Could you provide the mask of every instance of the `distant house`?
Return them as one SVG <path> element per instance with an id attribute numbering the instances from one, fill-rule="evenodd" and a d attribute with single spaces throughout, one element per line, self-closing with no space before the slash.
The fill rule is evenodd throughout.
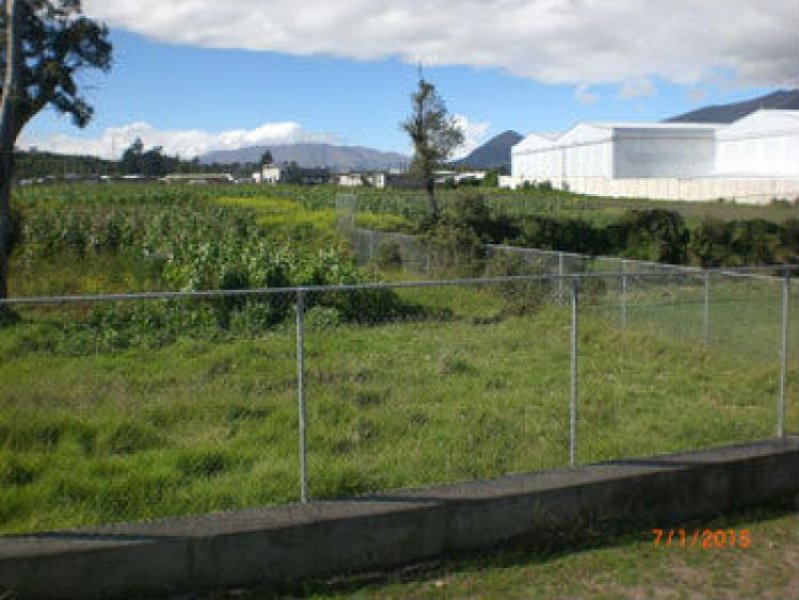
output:
<path id="1" fill-rule="evenodd" d="M 260 175 L 260 179 L 259 183 L 270 184 L 276 184 L 280 181 L 282 172 L 279 166 L 270 163 L 262 165 Z"/>
<path id="2" fill-rule="evenodd" d="M 384 189 L 387 184 L 387 177 L 385 173 L 379 172 L 381 173 L 376 173 L 370 174 L 366 176 L 367 181 L 372 187 L 380 189 Z"/>
<path id="3" fill-rule="evenodd" d="M 474 171 L 460 172 L 452 170 L 437 170 L 433 172 L 436 184 L 460 184 L 477 183 L 482 181 L 486 175 L 486 171 Z"/>
<path id="4" fill-rule="evenodd" d="M 342 187 L 354 187 L 367 186 L 382 189 L 386 187 L 387 179 L 386 174 L 381 172 L 367 174 L 355 173 L 340 174 L 337 178 L 337 184 Z"/>
<path id="5" fill-rule="evenodd" d="M 433 172 L 434 178 L 436 184 L 454 183 L 457 172 L 453 170 L 437 170 Z"/>
<path id="6" fill-rule="evenodd" d="M 454 180 L 456 184 L 471 183 L 477 183 L 481 182 L 485 179 L 486 175 L 486 171 L 469 171 L 467 172 L 460 172 L 456 174 Z"/>
<path id="7" fill-rule="evenodd" d="M 349 173 L 345 174 L 341 174 L 337 176 L 337 184 L 342 187 L 359 187 L 364 185 L 364 180 L 362 175 L 358 173 Z"/>
<path id="8" fill-rule="evenodd" d="M 193 185 L 208 184 L 214 183 L 217 184 L 231 184 L 236 183 L 236 179 L 229 173 L 178 173 L 166 175 L 162 180 L 167 183 L 185 183 Z"/>

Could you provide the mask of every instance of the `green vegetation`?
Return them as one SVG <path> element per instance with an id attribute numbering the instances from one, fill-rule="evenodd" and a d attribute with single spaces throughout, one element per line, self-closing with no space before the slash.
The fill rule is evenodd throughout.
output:
<path id="1" fill-rule="evenodd" d="M 11 209 L 12 186 L 15 175 L 14 151 L 17 140 L 28 123 L 45 108 L 54 109 L 58 114 L 68 115 L 76 126 L 85 127 L 95 111 L 82 92 L 82 75 L 95 69 L 104 72 L 110 70 L 112 62 L 112 47 L 106 26 L 84 15 L 79 0 L 40 0 L 35 3 L 13 0 L 3 4 L 2 35 L 4 42 L 3 67 L 3 81 L 0 87 L 0 299 L 8 298 L 9 260 L 14 248 L 15 219 Z M 2 320 L 10 316 L 0 306 Z"/>
<path id="2" fill-rule="evenodd" d="M 29 531 L 84 524 L 228 509 L 296 500 L 298 492 L 294 295 L 279 291 L 288 285 L 361 282 L 375 279 L 354 266 L 334 228 L 335 212 L 330 204 L 287 200 L 286 189 L 211 189 L 110 187 L 25 190 L 16 200 L 22 219 L 11 284 L 17 294 L 268 286 L 273 291 L 255 298 L 122 302 L 92 305 L 16 307 L 19 320 L 0 330 L 0 530 Z M 435 287 L 307 294 L 305 321 L 311 496 L 329 497 L 564 465 L 568 454 L 569 350 L 569 290 L 545 281 L 461 287 Z M 714 279 L 710 347 L 703 346 L 703 281 L 681 278 L 664 286 L 631 277 L 627 293 L 626 328 L 622 328 L 618 278 L 590 280 L 583 285 L 580 335 L 581 409 L 578 456 L 583 462 L 745 441 L 774 434 L 778 371 L 780 282 Z M 486 208 L 477 201 L 441 221 L 458 235 L 476 235 L 467 221 Z M 792 348 L 789 399 L 797 396 L 797 350 Z M 511 273 L 516 266 L 495 259 L 480 273 Z M 412 223 L 409 217 L 374 214 L 376 222 Z M 789 403 L 789 430 L 799 430 L 799 409 Z"/>
<path id="3" fill-rule="evenodd" d="M 427 193 L 430 204 L 430 212 L 435 217 L 439 216 L 438 205 L 435 198 L 435 171 L 444 167 L 453 150 L 463 143 L 465 134 L 456 119 L 449 115 L 444 102 L 436 90 L 435 86 L 420 76 L 417 91 L 411 95 L 412 112 L 399 126 L 407 133 L 413 145 L 414 153 L 409 169 L 409 174 L 421 183 Z"/>
<path id="4" fill-rule="evenodd" d="M 649 526 L 633 532 L 614 534 L 596 532 L 586 543 L 542 551 L 517 548 L 488 552 L 469 558 L 417 565 L 391 573 L 374 573 L 306 585 L 299 596 L 317 599 L 348 598 L 376 599 L 521 598 L 536 600 L 568 598 L 609 600 L 707 598 L 785 598 L 794 597 L 799 581 L 799 517 L 790 498 L 764 508 L 747 510 L 712 520 L 693 521 L 680 526 L 689 532 L 699 529 L 751 531 L 752 543 L 748 548 L 709 549 L 654 546 Z M 274 598 L 282 596 L 269 589 L 237 590 L 236 598 Z M 203 600 L 230 598 L 224 591 L 200 596 Z"/>
<path id="5" fill-rule="evenodd" d="M 295 500 L 297 491 L 294 331 L 287 323 L 251 337 L 239 330 L 234 340 L 183 335 L 173 343 L 148 349 L 145 340 L 132 339 L 130 349 L 110 351 L 87 334 L 84 346 L 72 332 L 59 339 L 57 326 L 32 318 L 3 331 L 0 364 L 2 421 L 0 440 L 2 528 L 13 531 L 217 510 Z M 345 325 L 320 307 L 309 311 L 306 349 L 311 495 L 329 497 L 565 465 L 568 445 L 568 310 L 542 307 L 526 316 L 508 316 L 503 297 L 491 289 L 428 289 L 405 292 L 405 300 L 451 311 L 446 320 Z M 706 352 L 700 344 L 681 341 L 662 326 L 649 326 L 645 307 L 638 310 L 638 325 L 621 332 L 601 304 L 585 310 L 581 332 L 583 391 L 579 459 L 588 461 L 677 450 L 765 437 L 773 433 L 776 362 L 753 351 L 745 361 L 739 350 Z"/>
<path id="6" fill-rule="evenodd" d="M 761 219 L 777 223 L 799 216 L 799 207 L 785 201 L 776 200 L 763 206 L 742 204 L 726 201 L 710 202 L 654 201 L 645 199 L 611 198 L 584 196 L 558 190 L 534 188 L 514 191 L 481 187 L 480 191 L 484 197 L 492 215 L 519 218 L 527 216 L 540 216 L 558 219 L 577 219 L 601 225 L 610 223 L 620 218 L 629 210 L 645 210 L 656 208 L 678 212 L 682 215 L 691 230 L 705 219 L 715 219 L 723 221 Z M 417 219 L 429 214 L 429 205 L 424 195 L 418 190 L 359 188 L 353 192 L 357 195 L 359 211 L 383 214 L 394 214 Z M 337 195 L 343 191 L 335 186 L 275 186 L 268 191 L 270 195 L 299 201 L 308 208 L 334 207 Z M 442 210 L 460 203 L 462 191 L 441 188 L 437 193 L 437 200 Z"/>
<path id="7" fill-rule="evenodd" d="M 766 206 L 741 206 L 730 203 L 674 203 L 585 197 L 541 187 L 516 191 L 486 189 L 442 190 L 436 196 L 442 215 L 432 220 L 427 203 L 414 191 L 358 189 L 356 218 L 361 226 L 377 229 L 428 234 L 437 237 L 452 238 L 452 227 L 462 230 L 482 243 L 507 243 L 518 246 L 682 264 L 711 267 L 795 262 L 799 253 L 799 207 L 778 201 Z M 270 192 L 276 197 L 295 198 L 311 209 L 333 208 L 337 192 L 335 188 L 321 187 L 295 190 L 278 187 Z M 367 222 L 364 215 L 375 215 L 376 224 Z M 387 215 L 399 216 L 403 221 L 392 222 Z"/>
<path id="8" fill-rule="evenodd" d="M 453 231 L 461 232 L 456 237 L 462 240 L 471 235 L 476 245 L 483 243 L 503 243 L 524 247 L 566 251 L 589 255 L 618 256 L 633 259 L 683 265 L 720 266 L 759 265 L 793 261 L 799 259 L 799 219 L 791 218 L 780 224 L 761 219 L 745 221 L 702 221 L 692 233 L 679 212 L 657 208 L 628 210 L 622 217 L 604 224 L 578 219 L 561 219 L 544 216 L 526 216 L 514 218 L 494 214 L 482 192 L 470 191 L 461 193 L 457 203 L 449 207 L 440 218 L 421 221 L 420 228 L 434 239 L 453 239 Z"/>

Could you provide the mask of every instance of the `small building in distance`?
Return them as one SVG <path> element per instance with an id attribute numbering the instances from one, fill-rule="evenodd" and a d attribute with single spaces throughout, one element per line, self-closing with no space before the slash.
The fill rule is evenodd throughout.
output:
<path id="1" fill-rule="evenodd" d="M 357 187 L 366 186 L 381 189 L 386 188 L 387 178 L 386 174 L 381 172 L 369 173 L 356 173 L 351 173 L 339 174 L 336 180 L 338 185 L 342 187 Z"/>
<path id="2" fill-rule="evenodd" d="M 237 182 L 231 173 L 176 173 L 167 175 L 161 179 L 167 183 L 185 183 L 194 185 L 205 184 L 233 184 Z"/>
<path id="3" fill-rule="evenodd" d="M 765 203 L 775 198 L 795 198 L 799 197 L 799 122 L 799 111 L 779 110 L 760 110 L 731 124 L 663 123 L 581 123 L 562 134 L 530 134 L 512 148 L 512 175 L 500 178 L 500 187 L 511 187 L 548 182 L 556 187 L 579 193 L 607 196 L 697 200 L 727 198 L 756 203 Z"/>
<path id="4" fill-rule="evenodd" d="M 269 184 L 274 185 L 279 183 L 281 179 L 282 171 L 280 167 L 274 164 L 270 163 L 261 165 L 261 170 L 252 174 L 252 180 L 257 184 Z"/>

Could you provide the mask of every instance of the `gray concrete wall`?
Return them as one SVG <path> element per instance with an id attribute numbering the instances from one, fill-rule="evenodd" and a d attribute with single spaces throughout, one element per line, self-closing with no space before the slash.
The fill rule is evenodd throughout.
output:
<path id="1" fill-rule="evenodd" d="M 36 535 L 0 537 L 0 595 L 9 590 L 18 598 L 121 598 L 142 593 L 163 593 L 255 584 L 288 584 L 307 579 L 371 569 L 381 569 L 523 539 L 531 544 L 551 542 L 553 533 L 579 537 L 589 523 L 593 529 L 609 524 L 645 531 L 762 502 L 785 494 L 799 494 L 799 437 L 725 448 L 449 485 L 362 498 L 112 526 Z"/>

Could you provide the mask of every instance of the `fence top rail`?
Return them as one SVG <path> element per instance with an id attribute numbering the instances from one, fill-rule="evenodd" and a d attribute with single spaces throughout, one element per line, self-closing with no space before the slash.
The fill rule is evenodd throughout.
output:
<path id="1" fill-rule="evenodd" d="M 679 278 L 689 278 L 694 272 L 646 272 L 622 274 L 617 271 L 600 271 L 588 273 L 527 275 L 437 280 L 424 280 L 405 282 L 379 282 L 355 284 L 302 286 L 274 288 L 256 288 L 228 290 L 176 291 L 126 293 L 24 297 L 0 299 L 0 306 L 92 303 L 122 301 L 218 299 L 233 297 L 253 297 L 273 295 L 291 295 L 320 293 L 402 289 L 476 285 L 496 285 L 505 283 L 526 282 L 564 281 L 577 282 L 587 279 L 629 278 L 653 280 Z M 770 276 L 723 270 L 709 270 L 705 273 L 744 278 L 775 280 Z"/>

